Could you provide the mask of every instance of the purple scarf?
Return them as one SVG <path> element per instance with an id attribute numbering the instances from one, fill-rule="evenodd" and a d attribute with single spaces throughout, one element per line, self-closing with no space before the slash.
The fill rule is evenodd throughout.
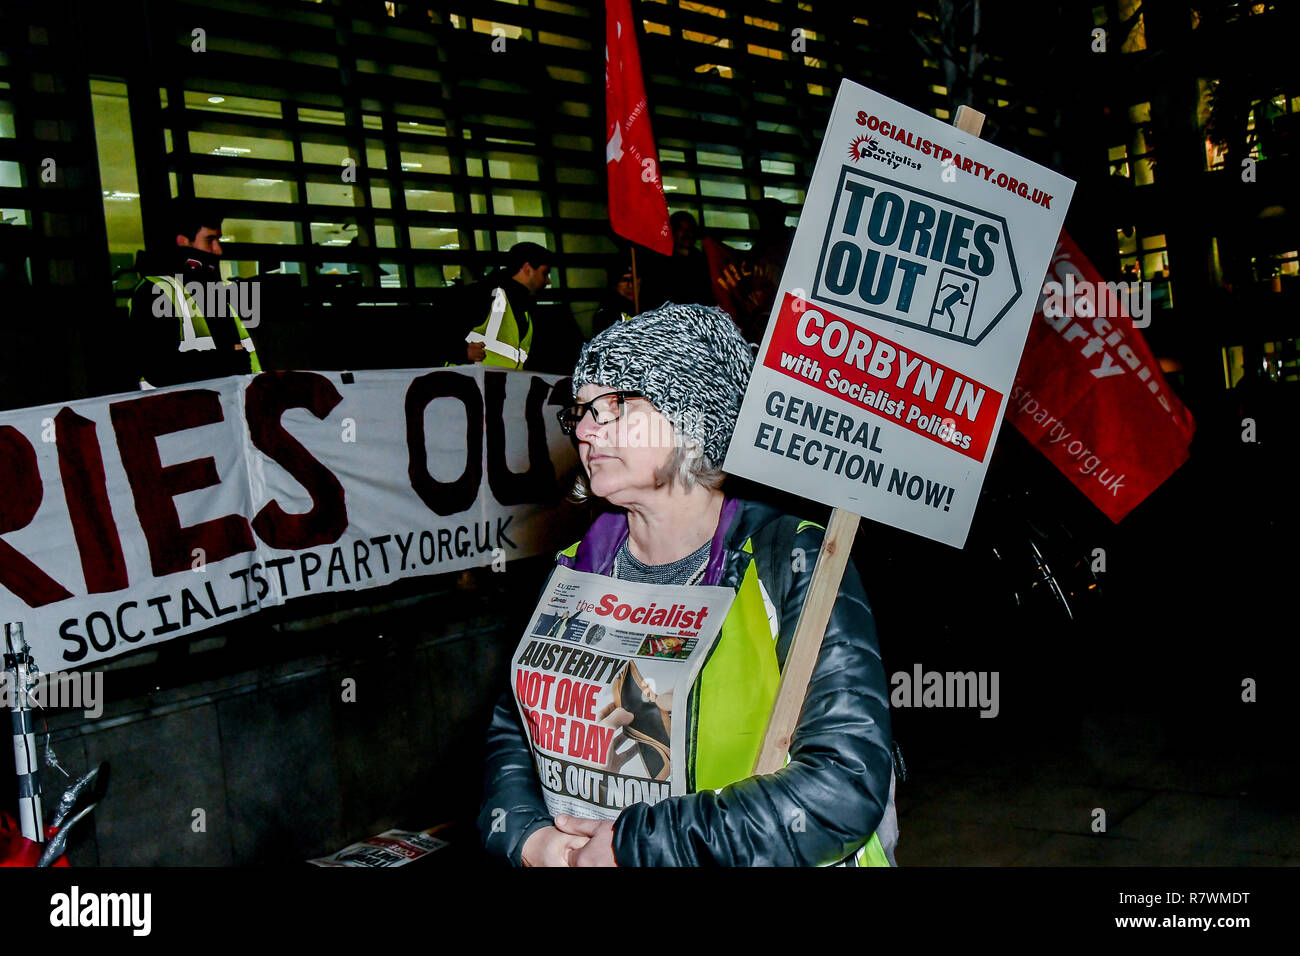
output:
<path id="1" fill-rule="evenodd" d="M 606 512 L 597 518 L 579 544 L 574 557 L 560 556 L 557 562 L 575 570 L 610 575 L 615 556 L 628 537 L 627 512 Z M 716 586 L 721 579 L 726 555 L 725 541 L 740 504 L 739 500 L 729 497 L 724 500 L 717 528 L 711 543 L 709 561 L 701 585 Z"/>

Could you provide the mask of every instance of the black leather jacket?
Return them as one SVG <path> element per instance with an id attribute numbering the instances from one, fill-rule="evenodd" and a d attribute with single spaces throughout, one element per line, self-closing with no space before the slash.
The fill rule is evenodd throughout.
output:
<path id="1" fill-rule="evenodd" d="M 618 865 L 820 865 L 842 861 L 863 845 L 881 824 L 890 800 L 892 760 L 887 681 L 877 646 L 874 621 L 857 572 L 850 563 L 837 598 L 791 746 L 789 764 L 774 774 L 748 778 L 714 792 L 707 790 L 627 807 L 614 823 L 613 848 Z M 488 854 L 518 865 L 525 839 L 551 822 L 538 782 L 533 758 L 513 700 L 508 691 L 497 704 L 488 732 L 483 805 L 477 822 Z M 811 526 L 793 535 L 794 548 L 804 550 L 803 558 L 743 552 L 743 543 L 773 521 L 798 522 L 765 505 L 741 501 L 726 532 L 722 584 L 738 589 L 749 561 L 758 559 L 758 575 L 780 616 L 777 658 L 783 664 L 815 563 L 823 532 Z M 803 569 L 787 574 L 773 565 L 781 559 Z"/>

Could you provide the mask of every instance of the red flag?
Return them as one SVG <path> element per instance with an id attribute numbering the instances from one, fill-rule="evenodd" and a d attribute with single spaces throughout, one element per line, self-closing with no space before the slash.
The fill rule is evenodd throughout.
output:
<path id="1" fill-rule="evenodd" d="M 614 231 L 625 238 L 666 255 L 672 255 L 673 242 L 669 226 L 667 205 L 662 186 L 637 47 L 630 0 L 607 0 L 606 46 L 607 170 L 610 221 Z"/>
<path id="2" fill-rule="evenodd" d="M 1149 347 L 1130 319 L 1127 302 L 1112 309 L 1113 299 L 1102 292 L 1102 276 L 1063 230 L 1046 279 L 1044 299 L 1033 320 L 1005 417 L 1059 468 L 1098 507 L 1117 523 L 1142 501 L 1186 460 L 1195 425 L 1190 413 L 1169 388 Z"/>

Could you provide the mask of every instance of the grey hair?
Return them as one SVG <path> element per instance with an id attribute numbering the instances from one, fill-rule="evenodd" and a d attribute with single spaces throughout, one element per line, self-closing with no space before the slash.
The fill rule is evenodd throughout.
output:
<path id="1" fill-rule="evenodd" d="M 683 443 L 675 444 L 666 462 L 655 474 L 655 487 L 669 486 L 678 482 L 686 492 L 698 485 L 710 489 L 718 489 L 727 476 L 725 472 L 718 468 L 703 451 L 698 442 L 691 439 L 684 439 Z M 593 497 L 588 477 L 584 469 L 579 469 L 568 497 L 571 502 L 581 504 Z"/>

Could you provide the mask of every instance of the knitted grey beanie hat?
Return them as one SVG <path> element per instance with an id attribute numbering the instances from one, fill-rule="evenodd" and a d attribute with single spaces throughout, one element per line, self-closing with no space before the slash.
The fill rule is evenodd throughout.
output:
<path id="1" fill-rule="evenodd" d="M 583 346 L 574 372 L 572 388 L 575 395 L 583 385 L 594 384 L 620 390 L 637 391 L 645 395 L 682 434 L 697 441 L 712 463 L 720 467 L 732 434 L 752 368 L 754 354 L 730 317 L 717 307 L 667 303 L 661 307 L 641 313 L 627 321 L 615 323 Z"/>

